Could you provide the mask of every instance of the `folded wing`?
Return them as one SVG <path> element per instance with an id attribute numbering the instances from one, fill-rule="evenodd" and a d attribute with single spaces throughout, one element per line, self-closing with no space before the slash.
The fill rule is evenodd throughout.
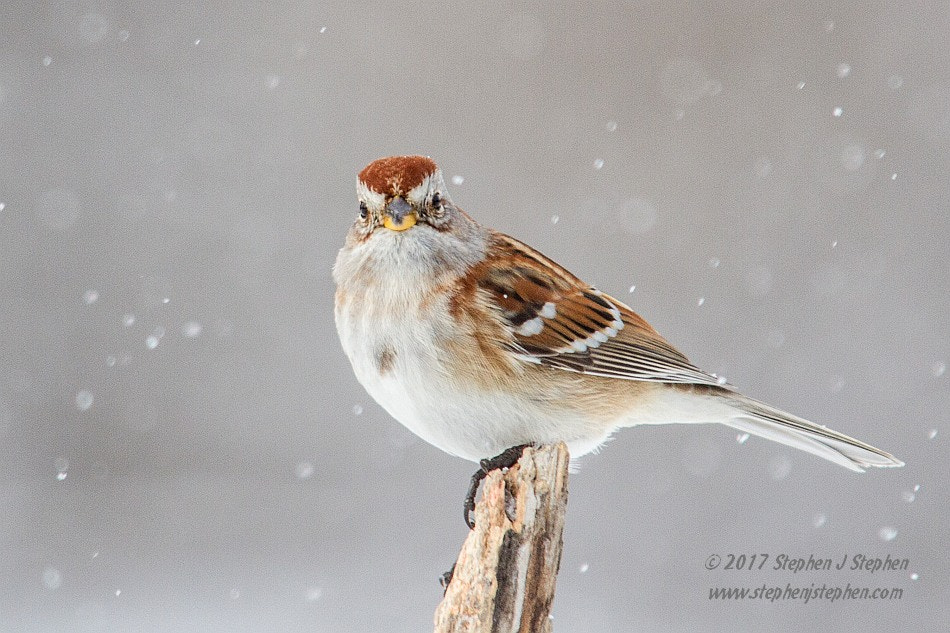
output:
<path id="1" fill-rule="evenodd" d="M 487 295 L 489 303 L 497 309 L 514 334 L 509 346 L 524 361 L 582 373 L 620 379 L 670 383 L 720 385 L 718 378 L 693 366 L 685 356 L 666 341 L 643 319 L 626 305 L 586 284 L 557 264 L 519 241 L 504 235 L 497 235 L 502 251 L 514 256 L 489 261 L 479 273 L 478 287 Z"/>

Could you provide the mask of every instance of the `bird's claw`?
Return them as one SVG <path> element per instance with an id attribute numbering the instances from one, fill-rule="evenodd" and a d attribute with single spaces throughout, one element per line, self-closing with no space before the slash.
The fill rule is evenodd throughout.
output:
<path id="1" fill-rule="evenodd" d="M 509 468 L 518 462 L 523 454 L 524 449 L 533 444 L 524 444 L 511 447 L 494 457 L 480 460 L 480 467 L 472 476 L 467 494 L 463 502 L 464 518 L 466 524 L 470 529 L 474 529 L 475 522 L 472 516 L 475 508 L 475 501 L 481 481 L 493 470 Z"/>
<path id="2" fill-rule="evenodd" d="M 443 589 L 443 596 L 447 591 L 448 587 L 452 580 L 453 579 L 456 566 L 456 564 L 453 564 L 452 568 L 441 575 L 439 579 L 439 582 Z"/>

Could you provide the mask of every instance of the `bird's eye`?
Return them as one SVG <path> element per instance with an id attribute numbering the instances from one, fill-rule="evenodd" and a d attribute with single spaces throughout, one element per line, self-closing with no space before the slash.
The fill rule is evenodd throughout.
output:
<path id="1" fill-rule="evenodd" d="M 360 202 L 360 218 L 365 220 L 367 218 L 368 214 L 368 208 L 365 202 Z"/>
<path id="2" fill-rule="evenodd" d="M 431 201 L 431 206 L 436 209 L 442 206 L 442 201 L 440 193 L 437 192 L 433 194 Z"/>

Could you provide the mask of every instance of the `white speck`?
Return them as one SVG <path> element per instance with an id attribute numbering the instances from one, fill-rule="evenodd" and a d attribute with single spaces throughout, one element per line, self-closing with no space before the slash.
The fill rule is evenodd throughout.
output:
<path id="1" fill-rule="evenodd" d="M 552 302 L 545 302 L 542 307 L 540 311 L 540 315 L 547 319 L 551 319 L 555 318 L 556 314 L 556 305 Z"/>
<path id="2" fill-rule="evenodd" d="M 459 185 L 463 184 L 465 179 L 463 176 L 459 175 L 454 175 L 451 180 L 454 185 Z"/>
<path id="3" fill-rule="evenodd" d="M 117 361 L 117 358 L 113 355 L 109 355 L 106 359 L 106 365 L 109 367 L 114 367 Z"/>
<path id="4" fill-rule="evenodd" d="M 588 571 L 590 566 L 589 563 L 583 563 L 579 568 L 579 573 L 583 574 L 587 572 Z"/>
<path id="5" fill-rule="evenodd" d="M 602 159 L 595 159 L 593 163 L 593 165 L 594 169 L 599 170 L 604 166 L 604 160 Z"/>
<path id="6" fill-rule="evenodd" d="M 606 124 L 606 129 L 611 132 L 616 131 L 618 128 L 618 123 L 615 121 L 608 121 Z"/>
<path id="7" fill-rule="evenodd" d="M 877 159 L 881 159 L 885 156 L 885 152 L 886 153 L 884 149 L 876 149 L 874 153 L 874 157 Z"/>
<path id="8" fill-rule="evenodd" d="M 153 335 L 151 335 L 146 338 L 146 345 L 148 349 L 153 350 L 157 347 L 159 343 L 159 339 Z"/>
<path id="9" fill-rule="evenodd" d="M 123 42 L 127 41 L 128 40 L 130 35 L 129 31 L 125 30 L 120 30 L 118 34 L 119 40 Z"/>
<path id="10" fill-rule="evenodd" d="M 831 32 L 834 30 L 835 26 L 835 22 L 832 20 L 828 20 L 824 22 L 824 30 L 827 32 Z"/>
<path id="11" fill-rule="evenodd" d="M 130 327 L 135 324 L 136 318 L 133 314 L 129 313 L 123 315 L 123 325 L 126 327 Z"/>
<path id="12" fill-rule="evenodd" d="M 199 322 L 195 321 L 187 321 L 183 326 L 182 331 L 184 336 L 188 338 L 196 338 L 202 333 L 203 327 Z"/>
<path id="13" fill-rule="evenodd" d="M 321 34 L 325 34 L 327 31 L 328 27 L 324 26 L 320 28 L 319 33 Z"/>
<path id="14" fill-rule="evenodd" d="M 311 462 L 307 461 L 303 461 L 296 464 L 295 470 L 296 476 L 300 479 L 304 480 L 309 479 L 313 475 L 315 470 L 314 466 Z"/>
<path id="15" fill-rule="evenodd" d="M 913 573 L 910 575 L 910 579 L 915 581 L 919 579 L 919 574 L 915 573 Z"/>
<path id="16" fill-rule="evenodd" d="M 914 502 L 916 498 L 915 492 L 910 490 L 901 492 L 901 496 L 902 500 L 908 503 Z"/>
<path id="17" fill-rule="evenodd" d="M 813 517 L 812 524 L 815 528 L 819 528 L 823 526 L 827 521 L 826 515 L 822 513 L 818 513 Z"/>
<path id="18" fill-rule="evenodd" d="M 77 393 L 75 398 L 76 406 L 80 411 L 86 411 L 92 406 L 94 399 L 93 395 L 90 391 L 82 390 Z"/>
<path id="19" fill-rule="evenodd" d="M 43 65 L 48 67 L 51 63 L 53 59 L 49 56 L 45 56 L 42 60 Z"/>
<path id="20" fill-rule="evenodd" d="M 841 117 L 843 113 L 843 108 L 839 106 L 838 106 L 833 109 L 832 113 L 834 117 Z"/>
<path id="21" fill-rule="evenodd" d="M 90 305 L 96 302 L 99 298 L 99 294 L 97 290 L 91 289 L 85 292 L 83 296 L 83 300 L 86 305 Z"/>
<path id="22" fill-rule="evenodd" d="M 280 77 L 275 74 L 270 74 L 265 77 L 265 83 L 266 87 L 270 90 L 276 89 L 280 82 Z"/>
<path id="23" fill-rule="evenodd" d="M 893 90 L 897 90 L 903 85 L 903 80 L 901 76 L 897 75 L 893 75 L 888 78 L 887 82 L 889 87 Z"/>
<path id="24" fill-rule="evenodd" d="M 728 379 L 724 376 L 719 375 L 721 376 L 717 376 L 717 384 L 721 386 L 726 384 Z"/>
<path id="25" fill-rule="evenodd" d="M 322 596 L 322 589 L 318 587 L 311 587 L 307 589 L 305 597 L 308 602 L 315 602 L 319 600 Z"/>
<path id="26" fill-rule="evenodd" d="M 898 532 L 897 528 L 890 526 L 884 526 L 879 530 L 878 535 L 880 539 L 887 542 L 892 541 L 896 538 Z"/>
<path id="27" fill-rule="evenodd" d="M 0 211 L 3 211 L 5 208 L 5 203 L 1 202 L 0 203 Z"/>
<path id="28" fill-rule="evenodd" d="M 169 304 L 170 302 L 170 298 L 168 297 L 163 297 L 162 302 L 164 304 Z"/>
<path id="29" fill-rule="evenodd" d="M 526 321 L 519 326 L 516 331 L 520 336 L 534 336 L 540 334 L 544 328 L 543 320 L 539 317 L 535 317 Z"/>
<path id="30" fill-rule="evenodd" d="M 118 589 L 115 592 L 116 597 L 121 595 L 121 591 L 122 590 Z"/>
<path id="31" fill-rule="evenodd" d="M 915 492 L 919 492 L 921 486 L 918 484 L 914 486 L 913 491 Z"/>
<path id="32" fill-rule="evenodd" d="M 609 338 L 607 333 L 599 331 L 595 331 L 586 341 L 590 346 L 594 348 L 598 347 L 601 343 L 605 343 Z"/>
<path id="33" fill-rule="evenodd" d="M 55 478 L 59 481 L 64 481 L 67 477 L 67 472 L 58 472 Z"/>
<path id="34" fill-rule="evenodd" d="M 946 372 L 947 366 L 946 362 L 942 361 L 937 361 L 932 366 L 932 373 L 934 377 L 938 377 L 942 376 Z"/>
<path id="35" fill-rule="evenodd" d="M 719 258 L 713 257 L 709 259 L 707 263 L 710 268 L 717 268 L 720 266 L 721 262 Z"/>
<path id="36" fill-rule="evenodd" d="M 800 81 L 796 86 L 797 90 L 801 90 L 805 87 L 806 83 L 804 81 Z"/>
<path id="37" fill-rule="evenodd" d="M 236 588 L 232 588 L 229 593 L 229 596 L 231 600 L 237 600 L 240 596 L 240 591 Z"/>
<path id="38" fill-rule="evenodd" d="M 836 248 L 838 244 L 838 241 L 836 240 L 834 241 L 832 241 L 831 246 L 832 249 Z"/>
<path id="39" fill-rule="evenodd" d="M 201 40 L 200 38 L 195 40 L 194 40 L 193 44 L 194 46 L 198 46 L 200 44 Z"/>
<path id="40" fill-rule="evenodd" d="M 889 178 L 893 181 L 897 179 L 897 173 L 892 173 L 891 177 Z"/>
<path id="41" fill-rule="evenodd" d="M 705 297 L 699 297 L 697 300 L 697 306 L 702 306 L 705 302 Z"/>
<path id="42" fill-rule="evenodd" d="M 628 290 L 628 293 L 632 293 L 634 292 L 636 287 L 635 285 L 631 285 Z"/>
<path id="43" fill-rule="evenodd" d="M 46 567 L 42 574 L 42 582 L 47 588 L 55 590 L 61 586 L 63 578 L 61 573 L 58 569 L 51 567 Z"/>
<path id="44" fill-rule="evenodd" d="M 785 455 L 778 455 L 769 460 L 768 467 L 769 472 L 772 478 L 776 480 L 783 480 L 787 478 L 791 471 L 792 465 L 790 458 Z"/>
<path id="45" fill-rule="evenodd" d="M 736 439 L 737 443 L 742 444 L 743 444 L 749 439 L 750 435 L 749 433 L 739 433 L 741 434 L 737 434 Z"/>
<path id="46" fill-rule="evenodd" d="M 841 154 L 841 161 L 844 167 L 849 171 L 857 171 L 863 164 L 865 160 L 865 151 L 860 145 L 852 144 L 843 148 Z"/>
<path id="47" fill-rule="evenodd" d="M 355 404 L 354 406 L 353 404 L 352 410 L 354 415 L 359 416 L 364 412 L 364 410 L 363 406 L 359 404 Z"/>
<path id="48" fill-rule="evenodd" d="M 836 73 L 839 78 L 843 79 L 848 77 L 851 73 L 851 66 L 846 63 L 840 63 L 836 68 Z"/>
<path id="49" fill-rule="evenodd" d="M 931 429 L 928 433 L 928 439 L 932 439 L 931 440 L 936 438 L 938 434 L 938 430 L 936 429 Z"/>
<path id="50" fill-rule="evenodd" d="M 560 219 L 559 215 L 553 215 L 551 218 L 551 223 L 556 225 L 559 221 Z"/>

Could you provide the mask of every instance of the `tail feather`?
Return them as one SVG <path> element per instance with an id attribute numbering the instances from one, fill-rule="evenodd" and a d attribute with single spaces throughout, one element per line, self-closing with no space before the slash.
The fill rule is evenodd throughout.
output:
<path id="1" fill-rule="evenodd" d="M 888 453 L 843 434 L 808 421 L 747 397 L 732 393 L 718 397 L 728 400 L 734 413 L 722 423 L 747 433 L 775 441 L 811 453 L 857 472 L 863 472 L 866 467 L 901 467 L 904 463 Z"/>

